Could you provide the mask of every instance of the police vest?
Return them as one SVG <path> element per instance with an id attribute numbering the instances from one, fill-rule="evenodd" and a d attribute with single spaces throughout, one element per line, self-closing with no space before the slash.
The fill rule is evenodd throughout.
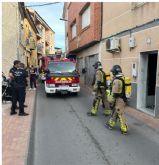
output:
<path id="1" fill-rule="evenodd" d="M 26 78 L 27 76 L 25 70 L 21 69 L 17 69 L 13 74 L 14 77 L 13 82 L 13 86 L 16 87 L 25 87 L 26 85 Z"/>

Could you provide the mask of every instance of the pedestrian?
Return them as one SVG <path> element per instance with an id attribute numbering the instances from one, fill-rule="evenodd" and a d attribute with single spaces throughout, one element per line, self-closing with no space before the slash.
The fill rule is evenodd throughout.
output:
<path id="1" fill-rule="evenodd" d="M 15 60 L 13 63 L 13 67 L 10 69 L 9 74 L 9 80 L 11 87 L 11 89 L 12 93 L 11 91 L 12 95 L 12 99 L 13 99 L 13 95 L 14 89 L 13 85 L 14 83 L 14 77 L 13 76 L 15 71 L 18 69 L 20 61 L 19 60 Z M 19 108 L 16 104 L 16 109 L 18 109 Z"/>
<path id="2" fill-rule="evenodd" d="M 32 65 L 30 69 L 30 89 L 28 90 L 36 90 L 36 77 L 37 75 L 36 70 L 33 65 Z M 33 86 L 34 86 L 34 87 L 33 88 Z"/>
<path id="3" fill-rule="evenodd" d="M 11 113 L 9 114 L 14 115 L 18 113 L 15 111 L 17 102 L 19 102 L 19 116 L 26 116 L 29 114 L 24 112 L 24 108 L 25 92 L 26 83 L 25 81 L 27 76 L 25 71 L 24 70 L 23 68 L 22 70 L 22 64 L 21 66 L 20 61 L 16 60 L 14 63 L 16 64 L 16 69 L 12 72 L 10 72 L 10 76 L 12 79 L 12 102 Z"/>
<path id="4" fill-rule="evenodd" d="M 113 129 L 116 125 L 117 119 L 119 119 L 120 125 L 120 129 L 123 134 L 126 134 L 128 131 L 128 127 L 126 123 L 124 115 L 124 111 L 126 104 L 125 86 L 124 81 L 124 75 L 122 74 L 122 70 L 120 66 L 115 64 L 111 70 L 111 71 L 113 75 L 112 88 L 112 94 L 111 94 L 113 98 L 114 106 L 113 111 L 111 117 L 106 124 L 107 125 L 109 129 Z"/>
<path id="5" fill-rule="evenodd" d="M 95 69 L 96 70 L 94 78 L 92 85 L 93 85 L 93 91 L 95 92 L 95 96 L 93 102 L 93 106 L 90 112 L 88 112 L 86 113 L 90 116 L 95 116 L 97 113 L 99 107 L 100 101 L 102 101 L 104 105 L 105 111 L 104 109 L 104 114 L 106 115 L 110 115 L 111 113 L 111 111 L 109 107 L 109 103 L 107 102 L 106 93 L 106 77 L 104 72 L 102 66 L 101 62 L 97 61 L 93 66 Z"/>
<path id="6" fill-rule="evenodd" d="M 28 85 L 27 76 L 28 78 L 28 73 L 24 63 L 20 63 L 20 67 L 23 71 L 24 69 L 25 75 L 26 73 L 25 86 L 25 93 L 24 102 L 25 104 L 26 92 L 26 88 Z M 28 107 L 28 106 L 24 104 L 24 108 Z"/>

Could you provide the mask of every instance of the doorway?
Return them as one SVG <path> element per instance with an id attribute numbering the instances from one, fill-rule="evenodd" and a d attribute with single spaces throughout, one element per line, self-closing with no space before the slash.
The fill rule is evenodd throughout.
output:
<path id="1" fill-rule="evenodd" d="M 146 112 L 152 115 L 154 115 L 155 109 L 155 105 L 156 105 L 155 101 L 156 93 L 156 84 L 157 66 L 158 53 L 157 51 L 154 51 L 150 52 L 144 52 L 140 54 L 139 65 L 139 71 L 137 97 L 137 107 L 138 109 Z"/>
<path id="2" fill-rule="evenodd" d="M 93 66 L 94 63 L 97 62 L 99 57 L 98 58 L 98 54 L 94 54 L 94 55 L 87 56 L 85 59 L 86 72 L 85 77 L 85 84 L 89 86 L 93 85 L 92 84 L 93 79 L 95 72 L 95 70 Z"/>

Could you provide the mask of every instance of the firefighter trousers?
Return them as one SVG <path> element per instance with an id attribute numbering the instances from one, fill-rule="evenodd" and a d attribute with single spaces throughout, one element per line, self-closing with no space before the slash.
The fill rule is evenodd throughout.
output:
<path id="1" fill-rule="evenodd" d="M 124 115 L 125 105 L 126 105 L 123 99 L 121 98 L 116 98 L 115 103 L 113 110 L 112 116 L 111 117 L 109 121 L 108 120 L 108 124 L 112 127 L 114 127 L 116 124 L 117 119 L 119 119 L 120 124 L 120 128 L 122 132 L 127 132 L 128 130 Z"/>
<path id="2" fill-rule="evenodd" d="M 102 89 L 97 89 L 95 92 L 95 96 L 93 102 L 93 107 L 91 111 L 93 114 L 96 114 L 98 110 L 100 102 L 101 100 L 102 102 L 103 103 L 106 110 L 111 108 L 109 108 L 109 103 L 108 103 L 106 95 L 106 91 L 105 88 L 100 88 Z"/>

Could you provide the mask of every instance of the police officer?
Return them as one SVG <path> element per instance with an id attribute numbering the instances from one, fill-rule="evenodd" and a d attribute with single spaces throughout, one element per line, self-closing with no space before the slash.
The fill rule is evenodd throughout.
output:
<path id="1" fill-rule="evenodd" d="M 23 71 L 24 69 L 25 75 L 26 73 L 26 78 L 28 77 L 28 73 L 25 67 L 25 64 L 24 63 L 20 63 L 20 67 Z M 26 87 L 28 86 L 28 82 L 27 79 L 25 79 L 25 92 L 24 102 L 25 104 L 26 91 Z M 24 107 L 29 107 L 26 105 L 24 105 Z"/>
<path id="2" fill-rule="evenodd" d="M 20 65 L 20 61 L 17 61 L 15 62 L 17 67 L 15 68 L 17 69 L 13 71 L 15 72 L 10 72 L 10 77 L 12 77 L 12 89 L 13 87 L 12 92 L 13 90 L 12 95 L 12 102 L 11 113 L 9 114 L 13 115 L 18 113 L 15 111 L 17 102 L 18 101 L 19 103 L 19 116 L 26 116 L 29 114 L 24 112 L 24 107 L 25 93 L 26 81 L 25 83 L 27 75 L 24 69 L 23 70 L 21 63 Z"/>
<path id="3" fill-rule="evenodd" d="M 95 116 L 98 110 L 101 99 L 103 103 L 105 108 L 104 113 L 106 115 L 110 115 L 111 113 L 111 111 L 109 107 L 109 103 L 107 102 L 106 93 L 106 79 L 104 71 L 102 69 L 102 65 L 100 61 L 98 61 L 92 66 L 94 67 L 96 71 L 94 79 L 92 84 L 93 86 L 93 90 L 95 93 L 95 97 L 93 101 L 93 106 L 90 112 L 88 112 L 86 113 L 90 116 Z"/>
<path id="4" fill-rule="evenodd" d="M 13 75 L 16 70 L 18 69 L 20 61 L 19 60 L 15 60 L 13 63 L 13 67 L 11 68 L 9 72 L 10 82 L 12 93 L 13 96 L 13 89 L 14 91 L 13 85 L 14 79 Z M 16 104 L 16 109 L 18 109 L 19 108 Z M 13 98 L 13 97 L 12 96 L 12 98 Z"/>
<path id="5" fill-rule="evenodd" d="M 114 65 L 111 70 L 112 74 L 113 74 L 112 87 L 112 95 L 114 102 L 114 109 L 112 113 L 111 117 L 107 123 L 105 124 L 107 125 L 109 129 L 113 129 L 115 127 L 117 120 L 118 119 L 119 119 L 120 125 L 120 129 L 123 134 L 126 134 L 128 131 L 128 127 L 125 121 L 124 115 L 124 111 L 126 103 L 125 89 L 124 82 L 124 76 L 123 76 L 121 67 L 118 65 Z"/>
<path id="6" fill-rule="evenodd" d="M 37 73 L 36 70 L 33 65 L 32 65 L 30 69 L 30 89 L 28 90 L 33 90 L 31 89 L 36 90 L 36 77 Z M 34 84 L 34 89 L 33 87 Z"/>

